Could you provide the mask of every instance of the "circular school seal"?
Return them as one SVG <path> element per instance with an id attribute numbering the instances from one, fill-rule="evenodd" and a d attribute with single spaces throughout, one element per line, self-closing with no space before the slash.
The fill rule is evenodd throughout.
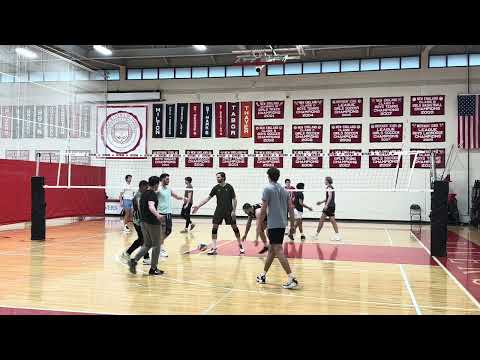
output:
<path id="1" fill-rule="evenodd" d="M 107 148 L 114 153 L 123 154 L 131 152 L 137 148 L 142 138 L 143 134 L 142 126 L 136 115 L 122 110 L 108 115 L 101 127 L 101 134 L 102 140 Z"/>

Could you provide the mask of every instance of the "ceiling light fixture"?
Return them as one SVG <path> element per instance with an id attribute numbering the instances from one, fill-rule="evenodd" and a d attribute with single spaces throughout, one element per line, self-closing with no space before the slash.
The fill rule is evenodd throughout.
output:
<path id="1" fill-rule="evenodd" d="M 38 56 L 36 53 L 26 48 L 20 47 L 19 48 L 15 48 L 15 52 L 19 55 L 26 58 L 31 59 L 37 58 Z"/>
<path id="2" fill-rule="evenodd" d="M 193 45 L 194 48 L 200 51 L 204 51 L 208 48 L 204 45 Z"/>
<path id="3" fill-rule="evenodd" d="M 103 45 L 93 45 L 94 50 L 95 50 L 101 54 L 107 56 L 108 56 L 112 55 L 112 51 L 105 46 Z"/>

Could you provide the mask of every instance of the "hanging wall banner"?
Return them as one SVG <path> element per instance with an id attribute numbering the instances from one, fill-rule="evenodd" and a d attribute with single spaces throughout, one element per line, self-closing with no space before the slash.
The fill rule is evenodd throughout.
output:
<path id="1" fill-rule="evenodd" d="M 1 137 L 4 138 L 10 138 L 12 135 L 12 107 L 10 106 L 2 106 L 1 109 L 1 116 L 2 114 L 1 122 L 2 126 L 1 131 Z"/>
<path id="2" fill-rule="evenodd" d="M 411 142 L 445 142 L 445 122 L 432 122 L 430 123 L 411 123 Z"/>
<path id="3" fill-rule="evenodd" d="M 403 116 L 403 97 L 374 97 L 370 99 L 370 117 L 378 117 L 399 116 Z"/>
<path id="4" fill-rule="evenodd" d="M 219 150 L 219 167 L 236 168 L 244 168 L 248 167 L 248 150 Z"/>
<path id="5" fill-rule="evenodd" d="M 168 138 L 174 138 L 175 136 L 175 123 L 176 105 L 174 104 L 167 104 L 166 107 L 166 128 L 165 137 Z"/>
<path id="6" fill-rule="evenodd" d="M 66 138 L 67 136 L 67 105 L 59 105 L 58 108 L 58 118 L 57 123 L 58 127 L 57 130 L 58 138 Z"/>
<path id="7" fill-rule="evenodd" d="M 375 123 L 370 125 L 370 142 L 402 142 L 403 136 L 403 123 Z"/>
<path id="8" fill-rule="evenodd" d="M 254 150 L 254 168 L 271 168 L 269 167 L 283 168 L 283 150 Z"/>
<path id="9" fill-rule="evenodd" d="M 413 116 L 440 115 L 445 115 L 445 95 L 435 95 L 433 96 L 411 96 L 411 100 L 410 113 Z"/>
<path id="10" fill-rule="evenodd" d="M 244 138 L 251 138 L 252 136 L 252 103 L 253 102 L 250 101 L 246 102 L 241 102 L 241 137 Z"/>
<path id="11" fill-rule="evenodd" d="M 105 155 L 119 155 L 142 156 L 146 155 L 146 130 L 148 105 L 99 105 L 97 108 L 97 117 L 98 121 L 97 128 L 97 153 L 105 151 Z"/>
<path id="12" fill-rule="evenodd" d="M 331 124 L 330 127 L 330 143 L 361 143 L 362 133 L 362 124 Z"/>
<path id="13" fill-rule="evenodd" d="M 202 137 L 212 137 L 212 124 L 213 104 L 207 103 L 209 104 L 205 103 L 203 104 L 202 119 Z"/>
<path id="14" fill-rule="evenodd" d="M 228 102 L 228 137 L 231 138 L 238 138 L 239 136 L 239 103 L 237 102 Z"/>
<path id="15" fill-rule="evenodd" d="M 318 149 L 316 150 L 293 150 L 292 153 L 293 157 L 292 158 L 292 168 L 322 168 L 323 162 L 322 150 Z"/>
<path id="16" fill-rule="evenodd" d="M 13 106 L 12 109 L 12 126 L 13 130 L 12 134 L 12 138 L 22 138 L 23 122 L 23 106 Z"/>
<path id="17" fill-rule="evenodd" d="M 74 138 L 80 138 L 81 122 L 80 106 L 76 105 L 72 107 L 71 108 L 72 112 L 71 113 L 73 127 L 73 131 L 71 136 Z M 80 160 L 78 161 L 82 161 L 84 160 Z"/>
<path id="18" fill-rule="evenodd" d="M 28 161 L 29 159 L 29 155 L 30 151 L 28 150 L 6 150 L 5 153 L 5 159 L 10 160 L 19 160 Z"/>
<path id="19" fill-rule="evenodd" d="M 163 136 L 163 104 L 153 104 L 152 109 L 152 122 L 153 124 L 152 129 L 152 138 L 162 138 Z"/>
<path id="20" fill-rule="evenodd" d="M 284 119 L 284 101 L 255 101 L 255 119 Z"/>
<path id="21" fill-rule="evenodd" d="M 90 151 L 88 150 L 74 150 L 71 155 L 70 157 L 71 159 L 71 163 L 77 165 L 85 165 L 89 166 L 91 163 Z M 68 156 L 66 155 L 65 154 L 64 163 L 68 163 Z"/>
<path id="22" fill-rule="evenodd" d="M 23 124 L 24 122 L 23 137 L 26 138 L 33 138 L 34 134 L 34 106 L 24 106 L 24 119 Z"/>
<path id="23" fill-rule="evenodd" d="M 186 150 L 185 153 L 186 154 L 185 161 L 185 167 L 202 167 L 213 168 L 213 150 Z"/>
<path id="24" fill-rule="evenodd" d="M 190 114 L 189 119 L 190 123 L 189 128 L 189 137 L 192 138 L 200 138 L 201 132 L 201 113 L 200 115 L 201 104 L 199 103 L 190 103 Z"/>
<path id="25" fill-rule="evenodd" d="M 34 154 L 35 159 L 36 161 L 37 155 L 38 154 L 40 154 L 40 162 L 53 163 L 58 163 L 60 158 L 60 151 L 58 150 L 36 150 Z"/>
<path id="26" fill-rule="evenodd" d="M 161 168 L 165 167 L 172 168 L 177 168 L 179 165 L 179 150 L 153 150 L 152 153 L 153 157 L 152 158 L 152 167 L 156 168 L 160 167 Z"/>
<path id="27" fill-rule="evenodd" d="M 398 154 L 394 154 L 394 152 L 400 152 L 402 149 L 369 149 L 369 168 L 396 168 L 399 160 Z M 402 167 L 403 160 L 400 154 L 400 160 L 399 167 Z"/>
<path id="28" fill-rule="evenodd" d="M 441 168 L 445 168 L 445 148 L 441 149 L 411 149 L 411 151 L 425 151 L 427 153 L 417 154 L 417 158 L 415 162 L 415 168 L 429 169 L 432 167 L 431 162 L 431 158 L 430 154 L 432 151 L 435 155 L 435 162 L 436 168 L 440 169 Z M 415 157 L 415 153 L 410 156 L 410 167 L 411 169 Z"/>
<path id="29" fill-rule="evenodd" d="M 176 137 L 179 138 L 186 138 L 187 136 L 188 112 L 188 104 L 186 103 L 178 103 L 177 106 L 176 132 Z"/>
<path id="30" fill-rule="evenodd" d="M 224 102 L 217 102 L 219 103 L 215 103 L 215 137 L 217 138 L 226 137 L 227 135 L 226 113 L 226 103 Z"/>
<path id="31" fill-rule="evenodd" d="M 36 106 L 36 110 L 35 121 L 36 121 L 35 128 L 35 137 L 38 138 L 44 138 L 44 134 L 45 114 L 45 106 L 41 105 L 42 106 Z"/>
<path id="32" fill-rule="evenodd" d="M 340 150 L 336 149 L 334 150 L 330 150 L 329 163 L 329 168 L 361 168 L 361 150 Z"/>
<path id="33" fill-rule="evenodd" d="M 322 143 L 323 131 L 323 125 L 313 124 L 304 124 L 300 125 L 292 125 L 292 143 Z"/>
<path id="34" fill-rule="evenodd" d="M 323 118 L 323 99 L 312 99 L 310 100 L 293 100 L 293 119 L 306 118 Z"/>
<path id="35" fill-rule="evenodd" d="M 47 126 L 48 124 L 47 130 L 47 134 L 49 138 L 53 138 L 57 137 L 56 118 L 57 120 L 57 106 L 47 106 Z"/>
<path id="36" fill-rule="evenodd" d="M 254 143 L 283 143 L 284 139 L 284 125 L 263 125 L 261 126 L 255 126 L 254 128 L 255 138 Z"/>
<path id="37" fill-rule="evenodd" d="M 363 113 L 363 98 L 351 98 L 349 99 L 331 99 L 331 118 L 359 117 L 362 117 Z"/>
<path id="38" fill-rule="evenodd" d="M 83 104 L 81 107 L 81 135 L 79 135 L 83 138 L 90 138 L 91 117 L 91 113 L 92 109 L 91 110 L 91 105 Z"/>

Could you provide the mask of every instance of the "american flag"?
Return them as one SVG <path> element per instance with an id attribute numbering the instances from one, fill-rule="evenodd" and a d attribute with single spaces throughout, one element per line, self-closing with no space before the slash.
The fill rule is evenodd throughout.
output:
<path id="1" fill-rule="evenodd" d="M 479 99 L 480 95 L 458 95 L 458 130 L 457 134 L 458 148 L 463 149 L 480 149 L 480 138 Z"/>

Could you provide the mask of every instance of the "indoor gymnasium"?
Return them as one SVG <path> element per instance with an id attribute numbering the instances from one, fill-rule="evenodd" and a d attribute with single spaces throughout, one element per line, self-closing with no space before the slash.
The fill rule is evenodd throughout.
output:
<path id="1" fill-rule="evenodd" d="M 0 315 L 480 315 L 480 46 L 472 45 L 0 45 L 0 186 L 3 192 L 0 210 Z"/>

